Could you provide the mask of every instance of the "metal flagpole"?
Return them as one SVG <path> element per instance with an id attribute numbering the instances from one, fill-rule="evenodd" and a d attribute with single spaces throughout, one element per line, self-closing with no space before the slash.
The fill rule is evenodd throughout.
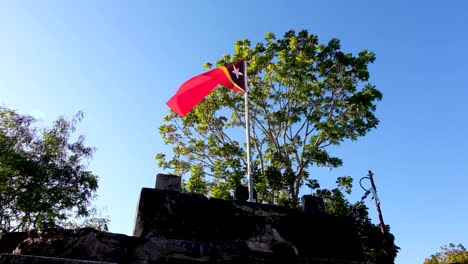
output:
<path id="1" fill-rule="evenodd" d="M 246 140 L 247 162 L 247 169 L 248 183 L 249 197 L 248 201 L 251 202 L 255 202 L 254 195 L 254 191 L 252 175 L 251 166 L 251 161 L 250 140 L 250 130 L 249 109 L 248 99 L 249 89 L 248 85 L 247 68 L 247 62 L 248 61 L 244 60 L 244 80 L 245 88 L 246 90 L 244 95 L 245 103 L 245 112 Z"/>

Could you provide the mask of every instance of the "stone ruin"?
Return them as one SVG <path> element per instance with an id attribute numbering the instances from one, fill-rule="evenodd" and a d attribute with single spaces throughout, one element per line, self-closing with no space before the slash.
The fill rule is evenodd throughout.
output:
<path id="1" fill-rule="evenodd" d="M 290 263 L 319 264 L 360 263 L 359 237 L 350 219 L 326 214 L 324 210 L 323 201 L 313 196 L 302 197 L 302 210 L 270 205 L 246 202 L 245 199 L 232 201 L 210 198 L 198 194 L 181 192 L 181 180 L 178 176 L 158 174 L 155 188 L 142 188 L 136 214 L 133 236 L 104 232 L 88 228 L 73 230 L 59 228 L 0 234 L 0 264 L 13 263 L 66 263 L 70 264 L 89 263 L 179 264 L 188 263 L 237 263 L 241 264 L 260 263 Z"/>

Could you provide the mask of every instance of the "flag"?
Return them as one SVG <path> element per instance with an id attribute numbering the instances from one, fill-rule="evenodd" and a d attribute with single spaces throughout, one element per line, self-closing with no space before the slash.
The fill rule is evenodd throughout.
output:
<path id="1" fill-rule="evenodd" d="M 182 117 L 186 115 L 190 111 L 218 85 L 221 85 L 236 91 L 245 93 L 247 88 L 246 81 L 246 68 L 245 59 L 223 66 L 219 67 L 194 77 L 185 82 L 179 89 L 173 97 L 171 97 L 167 104 L 171 109 Z"/>

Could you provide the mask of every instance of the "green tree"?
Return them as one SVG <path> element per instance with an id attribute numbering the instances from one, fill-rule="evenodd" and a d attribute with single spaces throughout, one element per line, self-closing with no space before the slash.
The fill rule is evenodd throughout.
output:
<path id="1" fill-rule="evenodd" d="M 464 264 L 468 263 L 468 252 L 465 247 L 461 244 L 456 245 L 451 243 L 447 246 L 442 246 L 441 251 L 434 254 L 424 260 L 424 264 Z"/>
<path id="2" fill-rule="evenodd" d="M 60 226 L 64 228 L 72 229 L 89 228 L 93 228 L 102 231 L 109 231 L 109 226 L 110 220 L 108 215 L 103 215 L 104 212 L 103 209 L 99 210 L 95 207 L 91 207 L 88 211 L 88 215 L 82 216 L 77 217 L 70 213 L 65 221 L 61 221 Z"/>
<path id="3" fill-rule="evenodd" d="M 330 154 L 328 147 L 338 145 L 346 140 L 356 140 L 375 128 L 379 122 L 374 113 L 376 109 L 375 102 L 382 98 L 382 94 L 369 82 L 368 64 L 375 60 L 374 53 L 364 50 L 355 55 L 341 51 L 339 39 L 332 39 L 326 44 L 319 44 L 318 37 L 305 30 L 298 32 L 291 30 L 278 40 L 273 33 L 268 33 L 264 42 L 253 45 L 246 39 L 235 42 L 234 55 L 224 55 L 216 64 L 221 65 L 244 58 L 248 60 L 249 95 L 251 126 L 252 166 L 259 201 L 297 206 L 299 191 L 306 180 L 310 179 L 309 170 L 310 166 L 323 166 L 332 168 L 342 165 L 342 160 Z M 155 155 L 160 167 L 171 170 L 178 175 L 191 174 L 187 186 L 189 190 L 229 199 L 236 185 L 245 184 L 246 162 L 244 140 L 244 103 L 242 94 L 226 89 L 216 89 L 183 119 L 171 111 L 164 118 L 164 124 L 158 129 L 166 144 L 173 146 L 173 157 L 168 157 L 163 152 Z"/>
<path id="4" fill-rule="evenodd" d="M 35 124 L 36 120 L 28 115 L 21 115 L 10 109 L 0 106 L 0 232 L 17 231 L 22 231 L 32 228 L 41 228 L 53 226 L 65 222 L 70 215 L 77 217 L 87 217 L 89 213 L 90 203 L 98 187 L 98 177 L 86 169 L 88 160 L 92 157 L 94 149 L 85 145 L 84 136 L 78 136 L 74 142 L 72 136 L 78 122 L 82 121 L 83 113 L 79 112 L 70 120 L 60 117 L 48 128 L 37 128 Z"/>

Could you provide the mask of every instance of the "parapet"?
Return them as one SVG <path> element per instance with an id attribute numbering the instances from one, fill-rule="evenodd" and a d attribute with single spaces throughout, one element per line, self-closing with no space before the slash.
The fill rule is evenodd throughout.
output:
<path id="1" fill-rule="evenodd" d="M 0 257 L 0 264 L 15 263 L 131 263 L 135 264 L 184 263 L 217 263 L 240 264 L 258 263 L 357 264 L 361 253 L 358 231 L 351 218 L 334 216 L 325 213 L 323 201 L 313 196 L 306 196 L 302 198 L 303 209 L 294 209 L 272 205 L 208 198 L 202 195 L 180 191 L 181 181 L 179 176 L 159 174 L 156 180 L 155 188 L 142 188 L 136 214 L 133 236 L 109 233 L 88 228 L 75 230 L 56 228 L 44 230 L 32 230 L 28 232 L 0 234 Z"/>
<path id="2" fill-rule="evenodd" d="M 252 203 L 245 201 L 230 201 L 205 197 L 204 195 L 177 191 L 172 188 L 160 188 L 160 186 L 169 186 L 161 180 L 157 181 L 157 188 L 142 188 L 136 214 L 133 237 L 149 237 L 157 239 L 167 239 L 189 241 L 196 241 L 213 245 L 238 244 L 240 240 L 247 251 L 280 254 L 274 250 L 280 248 L 289 252 L 287 257 L 304 258 L 356 259 L 359 251 L 358 235 L 350 218 L 325 214 L 322 200 L 312 196 L 307 196 L 302 199 L 304 206 L 303 210 L 272 205 Z M 157 176 L 175 182 L 174 176 Z"/>

